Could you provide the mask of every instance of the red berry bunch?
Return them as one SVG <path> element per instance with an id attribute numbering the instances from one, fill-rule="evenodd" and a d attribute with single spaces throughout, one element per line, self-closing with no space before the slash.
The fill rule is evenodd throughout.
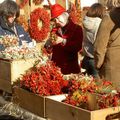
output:
<path id="1" fill-rule="evenodd" d="M 39 65 L 34 67 L 30 70 L 24 75 L 23 76 L 20 82 L 21 83 L 21 87 L 31 91 L 32 92 L 37 94 L 46 96 L 49 95 L 54 95 L 63 93 L 62 90 L 62 89 L 68 85 L 68 81 L 64 80 L 63 77 L 63 76 L 59 68 L 55 66 L 55 64 L 53 62 L 49 61 L 47 61 L 46 64 L 44 64 L 39 66 Z"/>

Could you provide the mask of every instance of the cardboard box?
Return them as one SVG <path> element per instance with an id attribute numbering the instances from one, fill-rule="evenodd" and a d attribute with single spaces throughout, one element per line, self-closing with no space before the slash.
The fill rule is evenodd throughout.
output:
<path id="1" fill-rule="evenodd" d="M 26 70 L 27 70 L 32 67 L 33 67 L 34 63 L 36 60 L 37 59 L 30 59 L 24 60 L 26 59 L 16 60 L 12 60 L 0 59 L 0 69 L 1 67 L 0 74 L 0 89 L 5 91 L 9 92 L 13 91 L 11 89 L 11 85 L 20 77 L 22 77 L 20 76 L 26 72 Z"/>
<path id="2" fill-rule="evenodd" d="M 91 111 L 87 110 L 77 107 L 61 102 L 63 100 L 59 99 L 61 100 L 58 100 L 58 97 L 57 97 L 49 96 L 51 97 L 47 97 L 46 100 L 46 117 L 51 119 L 54 120 L 111 120 L 113 119 L 105 119 L 109 117 L 107 116 L 114 114 L 114 113 L 118 113 L 120 111 L 120 107 L 109 108 L 98 110 Z M 63 98 L 65 97 L 62 94 Z M 115 119 L 113 120 L 118 120 L 119 119 Z"/>
<path id="3" fill-rule="evenodd" d="M 13 90 L 13 103 L 17 104 L 22 108 L 23 108 L 28 111 L 37 115 L 44 118 L 45 116 L 45 98 L 47 98 L 43 96 L 39 96 L 33 93 L 18 87 L 14 87 Z"/>

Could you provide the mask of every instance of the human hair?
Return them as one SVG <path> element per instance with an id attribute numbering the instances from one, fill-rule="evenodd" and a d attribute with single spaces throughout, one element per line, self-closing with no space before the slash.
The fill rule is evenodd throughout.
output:
<path id="1" fill-rule="evenodd" d="M 3 1 L 0 5 L 0 15 L 7 18 L 7 17 L 11 16 L 16 15 L 16 18 L 18 18 L 20 13 L 20 11 L 19 7 L 15 1 L 11 0 L 7 0 Z"/>
<path id="2" fill-rule="evenodd" d="M 97 17 L 102 18 L 105 12 L 105 8 L 102 4 L 98 3 L 94 3 L 88 10 L 86 14 L 86 16 L 91 17 Z"/>
<path id="3" fill-rule="evenodd" d="M 106 7 L 107 5 L 108 9 L 117 8 L 115 7 L 120 7 L 120 0 L 107 0 L 106 3 Z"/>

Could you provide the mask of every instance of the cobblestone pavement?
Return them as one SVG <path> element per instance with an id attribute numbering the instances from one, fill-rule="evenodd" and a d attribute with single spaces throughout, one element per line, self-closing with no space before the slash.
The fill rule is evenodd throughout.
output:
<path id="1" fill-rule="evenodd" d="M 18 119 L 9 119 L 10 120 L 47 120 L 49 119 L 45 119 L 38 116 L 34 114 L 33 114 L 26 110 L 21 108 L 17 105 L 13 104 L 12 102 L 8 101 L 5 100 L 1 94 L 0 96 L 0 117 L 3 115 L 9 115 L 17 117 L 15 118 L 20 118 Z M 3 120 L 3 118 L 0 118 L 0 120 Z M 5 119 L 5 120 L 9 120 L 7 119 Z"/>

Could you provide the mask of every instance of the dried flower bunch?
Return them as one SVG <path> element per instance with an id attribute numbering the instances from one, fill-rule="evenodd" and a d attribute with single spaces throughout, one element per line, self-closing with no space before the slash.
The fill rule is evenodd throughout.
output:
<path id="1" fill-rule="evenodd" d="M 25 7 L 28 2 L 29 4 L 29 0 L 20 0 L 20 5 L 19 3 L 20 9 L 21 9 Z"/>
<path id="2" fill-rule="evenodd" d="M 85 109 L 89 109 L 90 111 L 88 104 L 89 104 L 88 97 L 88 93 L 92 95 L 95 95 L 96 97 L 96 102 L 97 106 L 96 107 L 97 109 L 101 109 L 111 107 L 115 107 L 120 105 L 120 91 L 117 90 L 110 81 L 102 80 L 95 81 L 93 78 L 86 76 L 82 76 L 84 77 L 80 76 L 79 79 L 77 75 L 76 76 L 74 75 L 73 79 L 71 76 L 71 79 L 69 83 L 69 92 L 67 98 L 63 101 L 65 102 L 72 105 L 84 108 Z"/>
<path id="3" fill-rule="evenodd" d="M 98 95 L 97 98 L 98 109 L 108 108 L 109 107 L 113 107 L 120 106 L 120 92 L 119 92 L 115 90 L 112 91 L 112 92 L 102 95 Z"/>
<path id="4" fill-rule="evenodd" d="M 76 4 L 71 3 L 71 9 L 69 10 L 70 12 L 70 17 L 74 23 L 79 24 L 77 25 L 81 25 L 82 21 L 81 23 L 82 19 L 82 16 L 80 15 L 82 15 L 80 7 L 80 4 L 76 5 Z"/>
<path id="5" fill-rule="evenodd" d="M 33 0 L 33 2 L 35 5 L 39 5 L 44 1 L 42 0 Z"/>
<path id="6" fill-rule="evenodd" d="M 25 19 L 25 15 L 20 15 L 17 19 L 17 23 L 21 25 L 23 25 L 21 26 L 25 29 L 24 30 L 28 32 L 28 22 L 26 18 Z"/>
<path id="7" fill-rule="evenodd" d="M 5 36 L 0 36 L 0 44 L 1 44 L 5 47 L 3 48 L 9 47 L 13 47 L 18 46 L 19 42 L 18 44 L 18 38 L 16 36 L 12 35 L 3 35 Z"/>
<path id="8" fill-rule="evenodd" d="M 41 95 L 47 96 L 48 95 L 54 95 L 63 93 L 62 89 L 67 86 L 68 81 L 64 80 L 63 77 L 63 76 L 59 68 L 55 66 L 55 64 L 51 61 L 44 61 L 43 57 L 40 61 L 37 61 L 37 63 L 31 70 L 27 71 L 28 72 L 24 75 L 23 76 L 20 80 L 20 84 L 22 88 L 26 89 L 36 94 Z"/>
<path id="9" fill-rule="evenodd" d="M 35 48 L 23 47 L 9 47 L 11 48 L 6 48 L 5 50 L 0 52 L 0 58 L 9 59 L 15 60 L 20 59 L 26 59 L 33 58 L 37 58 L 41 55 L 39 51 L 38 52 Z"/>

